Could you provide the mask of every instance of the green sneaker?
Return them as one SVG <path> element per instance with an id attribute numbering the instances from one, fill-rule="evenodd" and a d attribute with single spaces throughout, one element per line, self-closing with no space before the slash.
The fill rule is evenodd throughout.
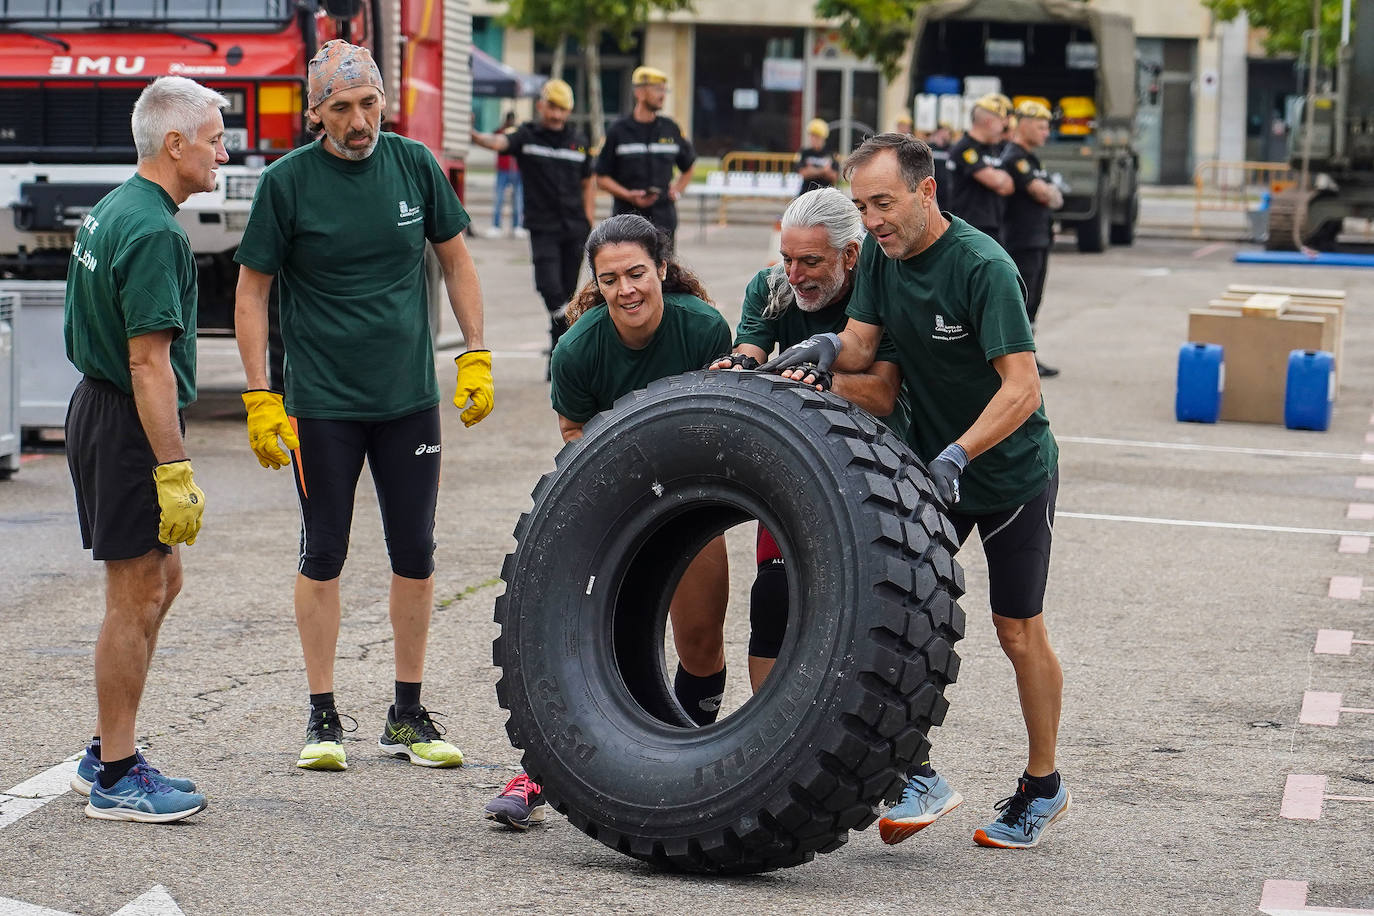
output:
<path id="1" fill-rule="evenodd" d="M 305 745 L 301 751 L 296 765 L 301 768 L 316 770 L 341 771 L 347 769 L 346 756 L 342 743 L 344 731 L 355 731 L 358 723 L 349 716 L 342 716 L 334 708 L 316 709 L 312 707 L 306 734 Z M 354 726 L 348 729 L 343 727 L 342 719 L 348 719 Z"/>
<path id="2" fill-rule="evenodd" d="M 442 740 L 443 728 L 431 718 L 441 713 L 431 713 L 422 706 L 413 714 L 408 714 L 398 717 L 394 705 L 389 708 L 385 729 L 378 743 L 381 748 L 394 756 L 406 757 L 414 764 L 427 767 L 444 768 L 461 766 L 463 762 L 462 752 L 447 741 Z"/>

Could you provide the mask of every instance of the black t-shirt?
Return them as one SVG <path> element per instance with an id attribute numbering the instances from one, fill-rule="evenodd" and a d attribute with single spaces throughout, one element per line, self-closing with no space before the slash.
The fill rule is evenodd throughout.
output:
<path id="1" fill-rule="evenodd" d="M 636 121 L 632 116 L 626 116 L 612 124 L 608 130 L 595 169 L 597 174 L 609 176 L 628 190 L 659 189 L 659 197 L 653 206 L 642 210 L 616 198 L 613 204 L 613 214 L 635 213 L 644 217 L 657 226 L 671 232 L 677 228 L 676 206 L 669 196 L 674 167 L 684 172 L 692 166 L 696 157 L 692 146 L 672 119 L 659 116 L 649 123 Z"/>
<path id="2" fill-rule="evenodd" d="M 936 196 L 938 209 L 943 212 L 951 211 L 952 199 L 952 184 L 954 180 L 950 160 L 950 152 L 948 147 L 938 147 L 930 146 L 933 163 L 933 174 L 936 181 Z"/>
<path id="3" fill-rule="evenodd" d="M 949 160 L 952 179 L 951 211 L 969 224 L 997 238 L 1002 221 L 1005 207 L 1003 198 L 974 178 L 975 174 L 987 168 L 999 168 L 1002 141 L 984 145 L 966 133 L 949 151 Z"/>
<path id="4" fill-rule="evenodd" d="M 1052 216 L 1049 208 L 1035 200 L 1027 190 L 1033 179 L 1048 181 L 1048 175 L 1036 155 L 1018 144 L 1009 142 L 1003 150 L 1002 168 L 1010 174 L 1015 186 L 1015 193 L 1006 199 L 1006 209 L 1002 230 L 1002 242 L 1008 249 L 1033 248 L 1047 248 L 1052 244 L 1051 227 Z"/>
<path id="5" fill-rule="evenodd" d="M 584 207 L 582 182 L 591 176 L 591 160 L 586 139 L 581 131 L 567 125 L 559 130 L 552 130 L 532 122 L 526 122 L 508 135 L 509 153 L 517 159 L 523 182 L 525 228 L 535 232 L 586 233 L 589 228 Z"/>
<path id="6" fill-rule="evenodd" d="M 831 152 L 824 149 L 818 150 L 807 145 L 801 148 L 798 153 L 798 171 L 808 167 L 833 167 L 838 175 L 839 162 L 837 157 Z M 799 193 L 804 193 L 812 190 L 833 187 L 833 182 L 823 178 L 807 178 L 802 181 Z"/>

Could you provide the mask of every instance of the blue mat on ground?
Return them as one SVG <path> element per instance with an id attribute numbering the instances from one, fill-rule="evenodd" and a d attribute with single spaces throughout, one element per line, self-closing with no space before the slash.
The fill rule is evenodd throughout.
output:
<path id="1" fill-rule="evenodd" d="M 1324 252 L 1311 256 L 1295 251 L 1243 251 L 1236 254 L 1234 260 L 1238 263 L 1249 263 L 1297 265 L 1358 267 L 1374 267 L 1374 254 Z"/>

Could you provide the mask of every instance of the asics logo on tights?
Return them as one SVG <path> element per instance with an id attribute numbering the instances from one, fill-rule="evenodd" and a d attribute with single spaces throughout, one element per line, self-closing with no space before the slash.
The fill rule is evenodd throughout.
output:
<path id="1" fill-rule="evenodd" d="M 428 445 L 422 442 L 415 450 L 414 455 L 419 456 L 430 454 L 435 454 L 441 452 L 441 444 Z"/>

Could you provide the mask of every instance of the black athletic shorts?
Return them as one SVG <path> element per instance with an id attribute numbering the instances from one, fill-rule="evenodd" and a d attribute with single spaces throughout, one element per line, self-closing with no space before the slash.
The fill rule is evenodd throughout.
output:
<path id="1" fill-rule="evenodd" d="M 990 605 L 993 613 L 1007 618 L 1029 619 L 1042 613 L 1050 558 L 1053 524 L 1059 478 L 1057 469 L 1043 492 L 1023 505 L 991 515 L 968 515 L 950 512 L 961 546 L 976 525 L 979 531 L 988 567 Z"/>
<path id="2" fill-rule="evenodd" d="M 140 557 L 155 548 L 169 555 L 172 549 L 159 540 L 160 514 L 154 472 L 157 462 L 138 415 L 133 397 L 106 381 L 83 376 L 71 398 L 65 422 L 66 455 L 75 490 L 77 513 L 84 548 L 91 550 L 95 560 L 122 560 Z M 184 436 L 184 420 L 177 415 Z"/>
<path id="3" fill-rule="evenodd" d="M 435 407 L 386 421 L 292 418 L 300 444 L 293 457 L 294 475 L 302 514 L 299 571 L 311 580 L 326 581 L 339 577 L 346 559 L 357 484 L 365 457 L 372 474 L 380 508 L 384 534 L 393 572 L 405 578 L 423 579 L 433 574 L 434 530 L 441 461 L 440 407 Z"/>

